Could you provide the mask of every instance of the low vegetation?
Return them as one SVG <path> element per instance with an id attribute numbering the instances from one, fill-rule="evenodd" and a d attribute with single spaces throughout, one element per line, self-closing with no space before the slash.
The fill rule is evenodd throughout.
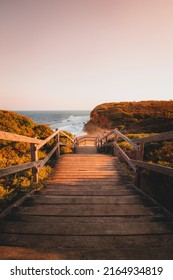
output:
<path id="1" fill-rule="evenodd" d="M 104 129 L 108 129 L 117 128 L 121 131 L 128 133 L 154 133 L 165 132 L 173 129 L 173 100 L 169 101 L 152 101 L 130 102 L 108 103 L 102 104 L 94 108 L 91 113 L 89 122 L 85 126 L 85 131 L 89 131 L 90 127 L 95 126 L 95 125 Z"/>
<path id="2" fill-rule="evenodd" d="M 53 133 L 50 127 L 46 125 L 39 125 L 33 122 L 29 117 L 25 117 L 13 112 L 5 111 L 0 111 L 0 130 L 12 133 L 23 135 L 30 137 L 35 137 L 39 139 L 44 139 Z M 40 184 L 35 185 L 32 181 L 32 174 L 31 170 L 28 170 L 5 177 L 0 179 L 0 207 L 3 208 L 8 202 L 17 198 L 34 188 L 40 188 Z M 31 161 L 30 148 L 30 143 L 15 142 L 0 140 L 0 168 L 3 168 L 15 165 L 26 163 Z M 48 161 L 48 164 L 42 168 L 39 174 L 40 181 L 44 181 L 52 170 L 52 161 Z M 51 149 L 55 141 L 52 138 L 39 152 L 39 159 L 43 159 Z M 72 152 L 70 147 L 61 146 L 61 153 L 68 153 Z M 69 144 L 70 140 L 66 140 L 65 136 L 60 134 L 60 141 L 64 143 L 68 142 Z M 65 132 L 70 136 L 73 137 L 69 132 Z"/>

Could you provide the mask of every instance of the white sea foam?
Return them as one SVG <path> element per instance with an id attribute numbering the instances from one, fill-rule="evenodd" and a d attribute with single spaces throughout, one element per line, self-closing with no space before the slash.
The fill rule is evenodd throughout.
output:
<path id="1" fill-rule="evenodd" d="M 20 111 L 19 114 L 31 117 L 33 121 L 39 124 L 46 124 L 50 126 L 54 130 L 58 128 L 62 130 L 70 131 L 72 133 L 76 135 L 80 135 L 85 134 L 83 130 L 84 124 L 89 120 L 89 116 L 90 112 L 88 111 Z"/>

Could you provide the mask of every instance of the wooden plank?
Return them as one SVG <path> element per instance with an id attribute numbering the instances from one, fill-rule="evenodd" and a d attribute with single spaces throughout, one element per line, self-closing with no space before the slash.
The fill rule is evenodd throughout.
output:
<path id="1" fill-rule="evenodd" d="M 59 183 L 70 183 L 70 184 L 74 182 L 78 184 L 81 183 L 90 184 L 88 183 L 94 184 L 103 183 L 101 184 L 108 183 L 120 183 L 122 179 L 122 182 L 123 182 L 122 178 L 120 177 L 122 176 L 118 176 L 115 178 L 116 177 L 110 178 L 95 178 L 97 179 L 91 178 L 77 178 L 79 179 L 71 178 L 67 178 L 69 177 L 64 178 L 60 178 L 56 177 L 53 175 L 52 175 L 49 180 L 48 183 L 54 184 Z"/>
<path id="2" fill-rule="evenodd" d="M 145 206 L 132 205 L 129 207 L 126 205 L 116 205 L 116 207 L 113 205 L 101 205 L 95 205 L 89 204 L 91 205 L 68 205 L 68 207 L 65 205 L 38 205 L 27 207 L 21 207 L 17 212 L 18 214 L 33 215 L 39 215 L 43 216 L 45 215 L 50 216 L 54 215 L 55 216 L 112 216 L 133 215 L 153 215 L 153 213 L 152 209 L 144 207 Z"/>
<path id="3" fill-rule="evenodd" d="M 97 185 L 101 186 L 113 187 L 114 190 L 119 189 L 118 187 L 122 187 L 122 191 L 123 189 L 123 184 L 125 184 L 125 182 L 128 186 L 128 181 L 120 177 L 115 179 L 110 179 L 100 178 L 92 179 L 88 178 L 84 179 L 77 179 L 73 178 L 69 179 L 63 179 L 59 180 L 58 178 L 54 179 L 53 176 L 47 181 L 48 187 L 54 189 L 52 188 L 58 189 L 58 186 L 62 186 L 67 187 L 68 185 L 71 186 L 76 186 L 76 188 L 81 185 L 85 186 L 84 187 L 83 189 L 88 185 L 93 189 L 98 186 Z M 131 187 L 133 183 L 129 183 L 129 187 Z"/>
<path id="4" fill-rule="evenodd" d="M 145 162 L 136 160 L 131 160 L 135 165 L 145 169 L 147 169 L 160 173 L 170 176 L 173 176 L 173 168 L 168 167 L 155 164 Z"/>
<path id="5" fill-rule="evenodd" d="M 92 179 L 90 180 L 94 179 L 97 180 L 95 179 L 100 179 L 108 177 L 105 175 L 93 175 L 95 174 L 91 175 L 93 174 L 89 175 L 85 175 L 81 174 L 82 175 L 78 174 L 80 175 L 59 175 L 56 177 L 54 177 L 58 180 L 62 180 L 60 179 L 64 180 L 65 178 L 65 181 L 67 177 L 69 181 L 71 179 L 77 179 L 75 180 L 80 179 Z M 110 180 L 111 178 L 113 179 L 116 177 L 112 175 L 111 177 L 110 175 L 108 176 Z"/>
<path id="6" fill-rule="evenodd" d="M 79 187 L 81 183 L 82 182 L 83 182 L 84 188 L 83 186 L 83 190 L 85 190 L 85 187 L 91 180 L 90 190 L 94 190 L 94 188 L 98 185 L 98 181 L 96 179 L 95 182 L 91 181 L 92 180 L 94 179 L 89 180 L 85 180 L 88 182 L 86 182 L 82 179 L 82 181 L 81 182 L 81 179 L 70 179 L 68 180 L 64 179 L 59 181 L 56 179 L 57 180 L 50 179 L 52 180 L 48 182 L 50 187 L 46 188 L 54 190 L 52 189 L 58 190 L 58 186 L 61 186 L 59 185 L 66 187 L 69 185 L 70 186 L 77 186 L 73 189 L 78 189 L 78 185 Z M 110 189 L 109 184 L 105 184 L 110 182 L 103 183 L 105 182 L 99 182 L 100 187 L 105 185 L 105 191 L 106 189 L 106 185 L 107 187 L 108 185 L 109 189 L 116 191 L 116 190 L 119 191 L 119 189 L 120 188 L 116 187 L 116 181 L 113 181 L 114 184 L 115 182 L 115 188 L 114 188 L 111 187 Z M 123 183 L 122 181 L 120 187 L 122 186 L 122 191 L 123 191 Z M 131 192 L 134 192 L 134 190 L 131 190 Z M 125 190 L 128 188 L 126 187 L 124 190 Z M 130 190 L 129 187 L 128 190 Z M 96 189 L 95 191 L 97 191 Z M 53 187 L 54 186 L 56 187 Z"/>
<path id="7" fill-rule="evenodd" d="M 121 186 L 124 184 L 131 186 L 133 185 L 133 183 L 128 181 L 127 178 L 121 177 L 122 176 L 118 176 L 115 178 L 109 178 L 85 179 L 77 179 L 79 180 L 73 179 L 62 179 L 62 181 L 57 178 L 56 178 L 54 174 L 50 174 L 50 176 L 47 182 L 47 186 L 53 186 L 57 187 L 61 185 L 63 186 L 67 185 L 67 182 L 70 185 L 74 185 L 78 186 L 81 185 L 85 186 L 87 185 L 91 186 L 95 186 L 99 184 L 101 187 L 101 185 L 110 186 Z"/>
<path id="8" fill-rule="evenodd" d="M 67 185 L 59 184 L 58 185 L 54 184 L 55 185 L 50 185 L 45 189 L 52 190 L 56 190 L 54 189 L 62 190 L 66 190 L 68 195 L 68 191 L 72 189 L 76 190 L 75 189 L 83 191 L 84 190 L 93 190 L 98 191 L 98 195 L 100 190 L 104 191 L 105 190 L 116 190 L 118 193 L 118 191 L 131 190 L 133 192 L 134 190 L 131 184 L 127 185 L 122 185 L 124 184 L 118 185 L 111 184 L 113 185 L 105 184 L 96 184 L 92 185 L 84 184 Z M 43 191 L 44 193 L 44 190 Z"/>
<path id="9" fill-rule="evenodd" d="M 121 190 L 123 191 L 115 190 L 111 190 L 113 189 L 107 190 L 100 190 L 99 193 L 93 189 L 89 190 L 85 190 L 85 189 L 81 191 L 81 190 L 76 189 L 68 190 L 68 194 L 66 190 L 67 189 L 62 190 L 54 189 L 56 190 L 50 189 L 51 190 L 47 189 L 44 192 L 47 196 L 48 194 L 57 196 L 62 195 L 69 195 L 76 196 L 80 195 L 89 196 L 111 196 L 109 195 L 116 196 L 125 196 L 135 194 L 135 191 L 132 192 L 131 190 Z"/>
<path id="10" fill-rule="evenodd" d="M 159 243 L 160 251 L 165 248 L 173 248 L 173 234 L 161 234 L 155 235 L 157 234 L 143 235 L 124 235 L 118 236 L 119 235 L 110 236 L 112 235 L 105 236 L 107 235 L 101 236 L 73 236 L 51 235 L 46 235 L 43 233 L 39 235 L 21 234 L 13 233 L 15 234 L 3 233 L 5 234 L 0 233 L 0 246 L 13 246 L 13 252 L 14 250 L 14 245 L 17 247 L 42 248 L 43 251 L 47 250 L 56 249 L 62 248 L 62 243 L 64 248 L 74 249 L 78 248 L 79 249 L 105 249 L 108 253 L 109 249 L 116 248 L 120 248 L 121 249 L 125 248 L 129 250 L 134 247 L 143 252 L 143 248 L 157 248 Z"/>
<path id="11" fill-rule="evenodd" d="M 133 259 L 137 258 L 156 259 L 161 257 L 168 259 L 173 257 L 172 247 L 173 245 L 173 225 L 171 218 L 163 213 L 156 203 L 149 200 L 121 174 L 118 161 L 112 157 L 108 156 L 101 157 L 94 155 L 86 156 L 62 156 L 54 173 L 50 177 L 46 188 L 39 192 L 35 193 L 29 197 L 19 206 L 13 208 L 12 212 L 1 220 L 0 225 L 0 259 L 18 258 L 23 259 L 83 259 Z M 105 178 L 83 178 L 90 173 L 92 176 L 97 175 L 101 175 Z M 83 177 L 80 179 L 76 177 Z"/>
<path id="12" fill-rule="evenodd" d="M 157 141 L 161 141 L 173 139 L 173 131 L 168 131 L 170 132 L 166 132 L 160 133 L 152 136 L 141 138 L 139 138 L 132 140 L 136 143 L 144 143 Z"/>
<path id="13" fill-rule="evenodd" d="M 98 235 L 96 236 L 104 235 L 130 235 L 151 234 L 160 234 L 171 233 L 171 227 L 173 227 L 173 223 L 165 222 L 167 223 L 157 222 L 152 222 L 142 221 L 138 223 L 136 222 L 110 222 L 104 219 L 104 222 L 100 223 L 87 222 L 87 219 L 85 222 L 77 223 L 74 222 L 73 225 L 65 221 L 61 223 L 55 222 L 51 222 L 50 219 L 45 222 L 40 222 L 34 223 L 29 221 L 25 222 L 19 221 L 12 222 L 10 221 L 2 222 L 1 227 L 1 233 L 10 233 L 33 234 L 42 234 L 42 233 L 50 235 L 50 234 L 55 235 L 80 235 L 78 236 L 85 235 L 92 235 Z"/>
<path id="14" fill-rule="evenodd" d="M 92 224 L 90 225 L 94 226 L 94 224 L 100 225 L 104 224 L 109 225 L 113 224 L 122 223 L 120 224 L 127 223 L 131 223 L 135 224 L 139 223 L 139 225 L 146 222 L 152 224 L 153 222 L 156 223 L 158 222 L 159 224 L 164 223 L 168 223 L 169 227 L 170 226 L 170 222 L 169 218 L 166 218 L 162 215 L 155 215 L 151 216 L 151 215 L 146 216 L 138 215 L 140 216 L 135 216 L 131 215 L 133 216 L 116 216 L 98 217 L 96 216 L 92 217 L 86 216 L 88 217 L 68 217 L 50 216 L 47 223 L 56 224 L 58 228 L 59 223 L 64 225 L 67 224 L 72 225 L 70 226 L 77 225 L 83 227 L 83 225 L 87 225 Z M 25 215 L 21 215 L 15 214 L 15 219 L 13 215 L 9 215 L 3 220 L 8 223 L 8 222 L 12 223 L 19 222 L 27 223 L 28 222 L 36 225 L 38 223 L 42 224 L 41 223 L 45 224 L 45 220 L 46 216 L 41 216 Z M 86 234 L 87 236 L 87 232 L 86 230 Z"/>
<path id="15" fill-rule="evenodd" d="M 121 196 L 116 197 L 118 196 L 85 196 L 81 195 L 81 196 L 64 196 L 44 195 L 35 195 L 37 196 L 32 196 L 32 199 L 28 199 L 26 203 L 29 204 L 37 203 L 38 204 L 106 204 L 104 203 L 108 204 L 125 203 L 129 204 L 136 203 L 141 203 L 141 201 L 142 201 L 138 195 L 134 196 L 132 195 L 120 197 Z"/>
<path id="16" fill-rule="evenodd" d="M 42 162 L 40 161 L 36 161 L 34 162 L 24 163 L 24 164 L 12 166 L 10 167 L 0 169 L 0 178 L 16 173 L 32 168 L 37 166 Z"/>
<path id="17" fill-rule="evenodd" d="M 18 142 L 33 143 L 38 144 L 42 143 L 43 140 L 38 139 L 25 136 L 12 133 L 1 131 L 0 132 L 0 139 L 2 140 L 13 141 Z"/>
<path id="18" fill-rule="evenodd" d="M 89 249 L 76 249 L 62 248 L 62 247 L 58 249 L 52 248 L 52 250 L 49 249 L 45 251 L 40 248 L 28 248 L 9 246 L 2 246 L 0 249 L 0 258 L 3 260 L 45 260 L 128 260 L 173 260 L 173 253 L 170 247 L 164 247 L 159 246 L 156 248 L 151 247 L 143 248 L 142 251 L 137 248 L 132 247 L 131 249 L 127 248 L 122 248 L 124 249 L 119 248 L 107 250 L 99 250 Z"/>

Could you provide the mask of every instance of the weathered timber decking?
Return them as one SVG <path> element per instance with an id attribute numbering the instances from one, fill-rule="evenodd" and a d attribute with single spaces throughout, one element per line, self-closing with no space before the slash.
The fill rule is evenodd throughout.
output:
<path id="1" fill-rule="evenodd" d="M 123 174 L 121 167 L 117 158 L 106 155 L 95 154 L 94 147 L 78 147 L 77 154 L 71 155 L 65 155 L 60 158 L 54 171 L 49 178 L 45 189 L 32 194 L 24 201 L 22 205 L 13 208 L 12 212 L 3 218 L 0 222 L 0 258 L 3 259 L 173 259 L 173 220 L 171 215 L 137 189 Z"/>

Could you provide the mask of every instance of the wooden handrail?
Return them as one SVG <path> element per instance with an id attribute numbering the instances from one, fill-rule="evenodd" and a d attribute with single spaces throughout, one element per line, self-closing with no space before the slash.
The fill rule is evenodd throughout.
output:
<path id="1" fill-rule="evenodd" d="M 114 133 L 118 136 L 119 136 L 127 142 L 132 146 L 133 146 L 134 149 L 138 150 L 138 146 L 130 139 L 117 130 L 115 128 Z"/>
<path id="2" fill-rule="evenodd" d="M 74 142 L 74 146 L 76 146 L 83 142 L 94 142 L 95 145 L 96 137 L 95 136 L 81 135 L 83 136 L 79 136 L 75 138 Z"/>
<path id="3" fill-rule="evenodd" d="M 136 170 L 135 166 L 132 161 L 126 154 L 118 145 L 115 141 L 114 144 L 114 145 L 118 150 L 122 156 L 134 171 L 135 173 L 136 171 Z"/>
<path id="4" fill-rule="evenodd" d="M 133 141 L 136 143 L 144 143 L 156 141 L 161 141 L 173 139 L 173 131 L 168 131 L 170 132 L 166 132 L 162 133 L 147 137 L 134 139 Z"/>
<path id="5" fill-rule="evenodd" d="M 70 140 L 73 142 L 75 140 L 73 139 L 63 131 L 61 130 L 58 131 L 65 136 Z"/>
<path id="6" fill-rule="evenodd" d="M 102 139 L 100 136 L 99 135 L 100 139 L 104 140 L 103 139 L 107 139 L 110 135 L 115 134 L 123 139 L 127 142 L 132 146 L 133 146 L 134 149 L 138 150 L 138 145 L 135 143 L 130 139 L 116 129 L 113 130 L 102 137 Z"/>
<path id="7" fill-rule="evenodd" d="M 39 166 L 39 170 L 40 169 L 43 167 L 53 154 L 55 152 L 59 145 L 59 143 L 57 143 L 54 147 L 44 159 L 45 160 L 42 160 Z"/>
<path id="8" fill-rule="evenodd" d="M 131 160 L 132 163 L 134 163 L 134 165 L 142 168 L 147 169 L 160 173 L 165 174 L 163 175 L 173 176 L 173 168 L 159 165 L 157 164 L 150 163 L 142 161 L 135 160 Z"/>
<path id="9" fill-rule="evenodd" d="M 114 155 L 118 155 L 117 150 L 133 170 L 136 174 L 135 178 L 135 182 L 138 187 L 140 187 L 141 177 L 141 173 L 142 169 L 147 169 L 164 174 L 169 176 L 173 176 L 173 168 L 159 165 L 158 164 L 148 163 L 143 161 L 144 149 L 144 144 L 148 142 L 157 141 L 161 141 L 173 139 L 173 131 L 166 132 L 150 136 L 149 137 L 139 138 L 132 140 L 128 138 L 128 137 L 124 135 L 116 129 L 112 130 L 101 138 L 99 135 L 96 139 L 97 146 L 99 151 L 103 151 L 103 147 L 104 148 L 113 144 L 115 148 Z M 137 152 L 136 155 L 136 160 L 130 159 L 127 155 L 119 146 L 117 142 L 117 137 L 120 137 L 130 144 Z M 114 139 L 112 142 L 108 142 L 108 136 L 112 135 L 113 133 L 114 135 Z M 102 141 L 106 138 L 106 142 Z"/>
<path id="10" fill-rule="evenodd" d="M 39 145 L 36 146 L 37 150 L 38 150 L 53 138 L 59 133 L 59 130 L 56 131 L 45 139 L 43 140 L 42 141 Z"/>
<path id="11" fill-rule="evenodd" d="M 20 165 L 16 165 L 4 168 L 1 168 L 0 171 L 0 178 L 16 173 L 29 169 L 34 167 L 39 166 L 39 163 L 40 165 L 41 161 L 35 161 L 33 162 L 25 163 Z"/>
<path id="12" fill-rule="evenodd" d="M 60 154 L 60 146 L 62 145 L 67 146 L 73 148 L 74 146 L 74 140 L 64 132 L 60 130 L 56 130 L 56 131 L 45 139 L 43 140 L 38 139 L 24 136 L 7 132 L 1 131 L 0 132 L 0 139 L 3 140 L 10 141 L 14 141 L 30 143 L 31 147 L 31 162 L 26 163 L 19 165 L 12 166 L 0 169 L 0 178 L 6 176 L 26 170 L 32 168 L 33 180 L 33 181 L 38 182 L 38 176 L 39 170 L 43 167 L 53 154 L 55 151 L 57 156 L 57 158 Z M 51 139 L 55 137 L 56 139 L 56 143 L 55 145 L 46 157 L 42 160 L 38 160 L 38 150 L 51 140 Z M 59 141 L 59 135 L 60 133 L 72 141 L 73 145 L 67 144 L 68 143 L 63 143 Z"/>
<path id="13" fill-rule="evenodd" d="M 37 144 L 41 144 L 43 140 L 38 139 L 30 137 L 25 136 L 12 133 L 1 131 L 0 132 L 0 140 L 12 141 L 19 142 L 32 143 Z"/>

